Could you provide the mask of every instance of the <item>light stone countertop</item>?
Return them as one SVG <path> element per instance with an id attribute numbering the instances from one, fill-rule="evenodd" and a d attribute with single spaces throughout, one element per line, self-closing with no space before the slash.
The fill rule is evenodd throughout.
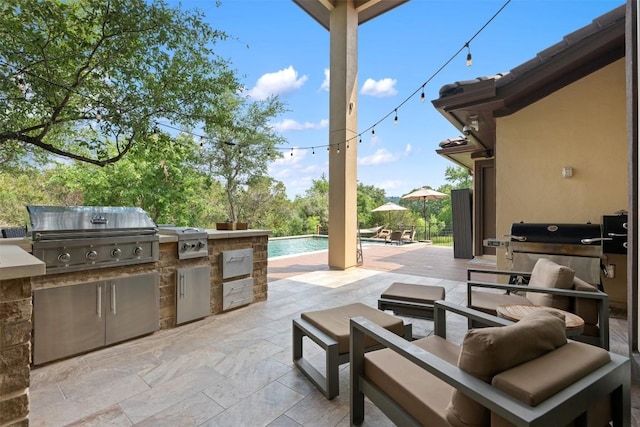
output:
<path id="1" fill-rule="evenodd" d="M 20 246 L 15 244 L 12 245 L 4 244 L 0 246 L 0 280 L 5 280 L 30 277 L 45 275 L 45 263 L 29 253 Z"/>

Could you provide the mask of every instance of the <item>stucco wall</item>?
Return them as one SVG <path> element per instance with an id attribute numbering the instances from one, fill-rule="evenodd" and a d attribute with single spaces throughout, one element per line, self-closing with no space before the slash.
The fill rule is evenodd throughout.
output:
<path id="1" fill-rule="evenodd" d="M 625 77 L 624 60 L 620 60 L 507 117 L 497 119 L 496 149 L 497 231 L 498 236 L 509 233 L 512 222 L 600 223 L 602 214 L 612 214 L 620 209 L 628 210 L 627 153 L 625 100 Z M 626 260 L 624 256 L 611 256 L 608 262 L 616 264 L 617 276 L 614 280 L 604 279 L 604 285 L 612 302 L 626 302 Z M 573 178 L 563 178 L 561 172 L 563 167 L 573 167 Z M 499 254 L 498 267 L 506 267 L 506 260 Z"/>

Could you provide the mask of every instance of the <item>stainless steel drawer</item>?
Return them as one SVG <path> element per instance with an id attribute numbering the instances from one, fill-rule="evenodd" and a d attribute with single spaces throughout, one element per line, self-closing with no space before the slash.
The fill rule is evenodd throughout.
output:
<path id="1" fill-rule="evenodd" d="M 253 302 L 253 278 L 247 278 L 223 283 L 223 297 L 222 299 L 223 311 L 240 306 L 249 304 Z"/>
<path id="2" fill-rule="evenodd" d="M 245 249 L 227 251 L 222 251 L 222 279 L 224 279 L 252 274 L 253 268 L 253 248 Z"/>

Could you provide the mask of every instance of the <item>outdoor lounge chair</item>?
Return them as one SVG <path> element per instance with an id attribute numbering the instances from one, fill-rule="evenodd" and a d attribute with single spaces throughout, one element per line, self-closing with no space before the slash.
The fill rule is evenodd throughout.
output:
<path id="1" fill-rule="evenodd" d="M 568 267 L 559 265 L 545 258 L 541 258 L 536 263 L 532 272 L 518 272 L 502 270 L 468 269 L 467 274 L 467 306 L 496 316 L 496 306 L 512 304 L 537 305 L 547 306 L 571 312 L 581 317 L 584 321 L 584 329 L 582 334 L 572 339 L 600 346 L 605 349 L 609 349 L 609 299 L 607 294 L 599 290 L 594 286 L 576 277 L 574 271 Z M 493 283 L 473 280 L 470 277 L 475 274 L 483 274 L 521 276 L 529 280 L 528 285 L 514 285 Z M 473 290 L 480 287 L 484 290 Z M 515 294 L 519 290 L 521 295 Z"/>
<path id="2" fill-rule="evenodd" d="M 415 226 L 411 229 L 406 229 L 402 232 L 401 239 L 404 243 L 413 242 L 416 234 Z"/>
<path id="3" fill-rule="evenodd" d="M 403 243 L 402 236 L 402 232 L 400 231 L 393 231 L 390 235 L 385 241 L 385 243 L 394 243 L 398 244 L 398 245 Z"/>
<path id="4" fill-rule="evenodd" d="M 436 301 L 435 306 L 435 334 L 409 343 L 362 317 L 351 319 L 350 384 L 351 425 L 360 425 L 364 420 L 365 396 L 398 426 L 552 426 L 581 425 L 606 426 L 612 420 L 614 426 L 630 426 L 630 364 L 629 359 L 598 347 L 566 339 L 563 319 L 552 313 L 540 310 L 515 323 L 444 301 Z M 468 331 L 460 347 L 446 338 L 446 314 L 447 310 L 490 326 Z M 364 339 L 373 339 L 388 348 L 365 353 Z"/>
<path id="5" fill-rule="evenodd" d="M 391 229 L 385 228 L 388 226 L 386 225 L 376 233 L 372 238 L 376 238 L 385 239 L 385 240 L 391 235 L 392 231 Z"/>

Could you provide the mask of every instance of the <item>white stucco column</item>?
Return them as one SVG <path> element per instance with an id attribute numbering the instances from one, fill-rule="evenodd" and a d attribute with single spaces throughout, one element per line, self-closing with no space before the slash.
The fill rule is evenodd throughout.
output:
<path id="1" fill-rule="evenodd" d="M 330 98 L 329 141 L 331 145 L 329 156 L 329 242 L 328 259 L 329 267 L 337 269 L 345 269 L 356 266 L 357 207 L 357 113 L 358 14 L 352 0 L 337 2 L 330 15 Z"/>

